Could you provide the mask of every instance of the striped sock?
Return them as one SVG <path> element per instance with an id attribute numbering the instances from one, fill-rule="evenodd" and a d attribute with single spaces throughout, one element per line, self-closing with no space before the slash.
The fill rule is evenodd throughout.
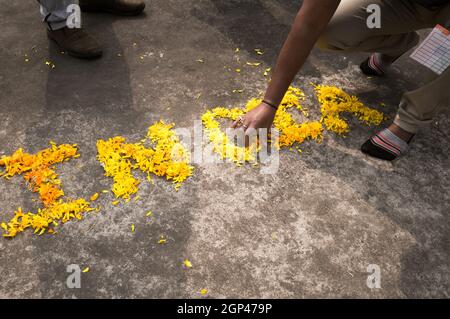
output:
<path id="1" fill-rule="evenodd" d="M 386 73 L 386 69 L 391 65 L 388 63 L 383 62 L 382 55 L 379 53 L 373 53 L 369 58 L 362 63 L 361 62 L 360 68 L 365 75 L 372 76 L 382 76 Z"/>
<path id="2" fill-rule="evenodd" d="M 363 144 L 361 148 L 362 152 L 370 156 L 385 160 L 391 161 L 397 158 L 407 151 L 409 144 L 403 140 L 386 128 L 374 136 Z"/>

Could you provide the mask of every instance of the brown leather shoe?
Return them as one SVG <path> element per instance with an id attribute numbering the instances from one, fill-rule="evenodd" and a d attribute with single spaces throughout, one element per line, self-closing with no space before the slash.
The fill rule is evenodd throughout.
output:
<path id="1" fill-rule="evenodd" d="M 143 0 L 80 0 L 79 3 L 82 11 L 93 12 L 106 12 L 115 14 L 120 15 L 125 15 L 129 16 L 136 15 L 140 14 L 145 8 L 145 4 Z"/>
<path id="2" fill-rule="evenodd" d="M 60 48 L 65 51 L 70 55 L 78 58 L 89 59 L 99 58 L 102 54 L 102 50 L 97 40 L 92 36 L 86 32 L 82 29 L 76 29 L 78 28 L 71 29 L 66 27 L 62 29 L 53 31 L 49 30 L 47 32 L 49 39 L 55 41 Z"/>

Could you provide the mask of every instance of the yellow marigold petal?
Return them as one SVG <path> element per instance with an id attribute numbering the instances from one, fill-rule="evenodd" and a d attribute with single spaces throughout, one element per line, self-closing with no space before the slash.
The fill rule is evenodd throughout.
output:
<path id="1" fill-rule="evenodd" d="M 192 268 L 193 266 L 191 262 L 187 259 L 185 261 L 184 259 L 183 265 L 187 268 Z"/>
<path id="2" fill-rule="evenodd" d="M 163 237 L 165 236 L 161 236 L 159 240 L 158 239 L 158 244 L 166 244 L 167 242 L 167 240 Z"/>

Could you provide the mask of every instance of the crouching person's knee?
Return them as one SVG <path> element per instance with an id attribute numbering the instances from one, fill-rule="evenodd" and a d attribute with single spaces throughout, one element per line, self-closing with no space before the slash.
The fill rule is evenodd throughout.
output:
<path id="1" fill-rule="evenodd" d="M 357 44 L 352 42 L 349 38 L 346 38 L 345 35 L 340 32 L 338 32 L 329 26 L 321 35 L 316 43 L 316 47 L 322 50 L 329 51 L 344 51 L 349 50 Z"/>

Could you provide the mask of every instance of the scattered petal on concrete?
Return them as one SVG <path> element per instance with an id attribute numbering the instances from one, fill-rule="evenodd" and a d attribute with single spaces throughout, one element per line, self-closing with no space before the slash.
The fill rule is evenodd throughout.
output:
<path id="1" fill-rule="evenodd" d="M 193 267 L 191 262 L 187 259 L 185 261 L 184 259 L 183 265 L 187 268 L 191 268 Z"/>
<path id="2" fill-rule="evenodd" d="M 260 49 L 257 48 L 253 50 L 255 51 L 257 55 L 262 55 L 265 53 Z"/>
<path id="3" fill-rule="evenodd" d="M 158 244 L 166 244 L 167 243 L 167 239 L 164 238 L 164 236 L 160 236 L 160 239 L 158 240 Z"/>
<path id="4" fill-rule="evenodd" d="M 259 62 L 246 62 L 247 65 L 250 66 L 256 67 L 262 64 Z"/>

